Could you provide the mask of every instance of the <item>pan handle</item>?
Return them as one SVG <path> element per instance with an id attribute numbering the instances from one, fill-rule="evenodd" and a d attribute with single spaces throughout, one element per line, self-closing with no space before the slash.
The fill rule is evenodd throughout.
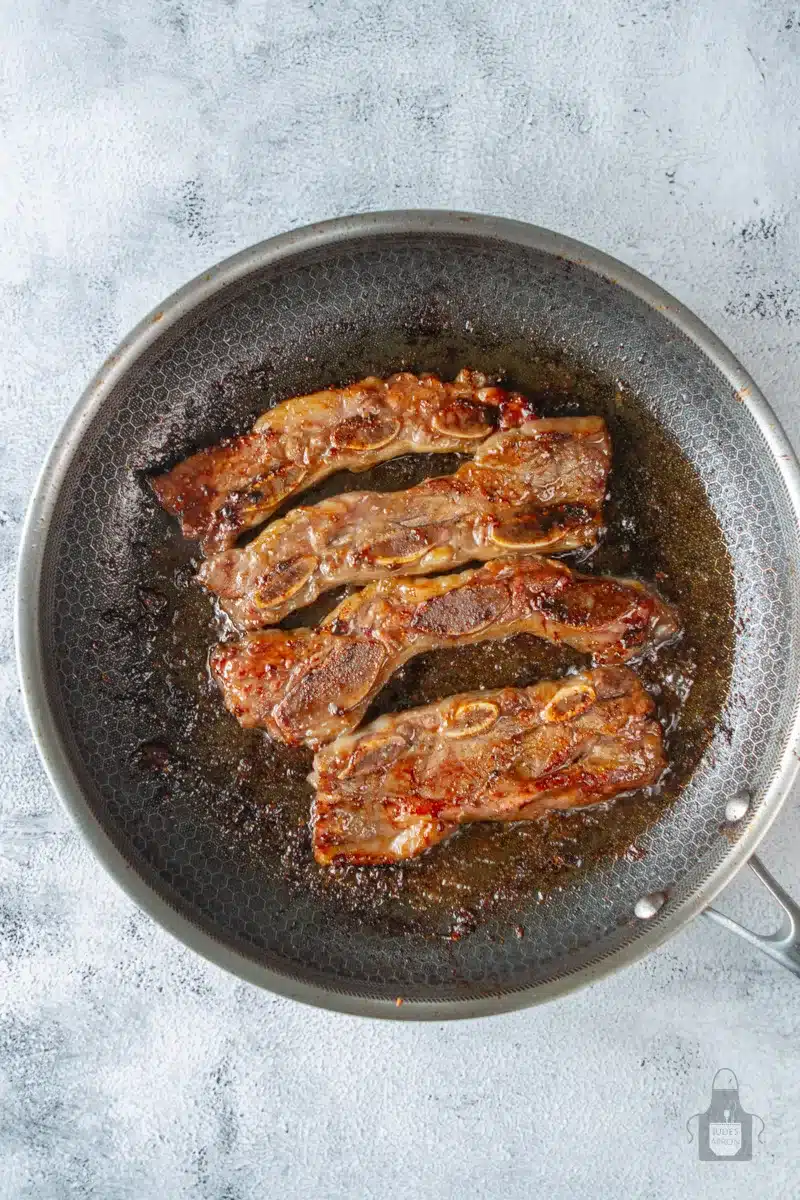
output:
<path id="1" fill-rule="evenodd" d="M 713 907 L 706 908 L 703 913 L 725 928 L 743 938 L 764 952 L 800 978 L 800 907 L 782 888 L 757 856 L 752 856 L 748 864 L 759 879 L 782 909 L 781 924 L 776 932 L 768 935 L 758 934 Z"/>

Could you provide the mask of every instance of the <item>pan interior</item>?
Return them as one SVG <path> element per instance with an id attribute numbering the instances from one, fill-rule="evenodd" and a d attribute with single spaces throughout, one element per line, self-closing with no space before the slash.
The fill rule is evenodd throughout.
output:
<path id="1" fill-rule="evenodd" d="M 179 913 L 252 963 L 330 990 L 379 998 L 443 1001 L 532 989 L 615 951 L 641 935 L 632 908 L 642 894 L 664 890 L 678 904 L 702 883 L 732 848 L 722 818 L 726 799 L 745 784 L 754 795 L 754 815 L 776 769 L 796 703 L 796 591 L 797 533 L 780 476 L 756 424 L 711 361 L 661 315 L 600 275 L 542 252 L 473 235 L 408 235 L 369 237 L 305 252 L 283 266 L 261 270 L 192 312 L 160 339 L 108 399 L 72 455 L 48 534 L 39 612 L 51 703 L 89 806 L 132 868 Z M 452 376 L 464 364 L 496 373 L 523 390 L 541 392 L 547 412 L 602 412 L 611 425 L 615 454 L 609 538 L 586 568 L 655 577 L 688 618 L 684 642 L 641 668 L 668 727 L 673 772 L 658 795 L 629 797 L 608 810 L 510 829 L 476 826 L 422 860 L 400 868 L 322 871 L 311 861 L 307 832 L 309 756 L 239 729 L 225 713 L 205 671 L 205 654 L 221 628 L 208 598 L 192 583 L 193 551 L 151 499 L 145 474 L 250 424 L 257 413 L 282 398 L 358 377 L 406 368 Z M 415 660 L 381 694 L 373 712 L 422 703 L 467 687 L 530 683 L 582 660 L 528 638 Z M 331 479 L 302 501 L 351 487 L 400 488 L 456 465 L 454 457 L 388 463 L 368 474 Z"/>

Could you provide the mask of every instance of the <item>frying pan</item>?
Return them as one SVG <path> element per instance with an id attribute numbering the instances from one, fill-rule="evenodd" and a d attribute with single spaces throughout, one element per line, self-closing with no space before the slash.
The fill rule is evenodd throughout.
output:
<path id="1" fill-rule="evenodd" d="M 800 974 L 796 908 L 753 856 L 798 770 L 800 650 L 800 478 L 794 455 L 758 387 L 721 343 L 681 304 L 626 266 L 578 242 L 533 226 L 484 216 L 422 211 L 365 215 L 327 222 L 271 239 L 230 259 L 190 283 L 137 326 L 105 363 L 65 424 L 45 465 L 28 514 L 18 575 L 18 650 L 24 694 L 36 741 L 51 781 L 105 867 L 143 908 L 192 948 L 254 983 L 306 1002 L 370 1016 L 437 1019 L 490 1014 L 550 999 L 641 958 L 702 910 L 748 859 L 784 908 L 782 928 L 770 939 L 744 934 Z M 143 483 L 145 474 L 248 424 L 268 403 L 341 380 L 410 366 L 447 372 L 464 364 L 511 372 L 523 383 L 547 356 L 621 383 L 681 450 L 699 476 L 730 556 L 737 631 L 724 707 L 689 782 L 641 837 L 639 855 L 602 860 L 512 914 L 499 908 L 461 937 L 444 937 L 345 905 L 327 905 L 323 889 L 307 890 L 271 860 L 251 854 L 245 819 L 241 838 L 221 836 L 218 822 L 228 803 L 224 750 L 207 731 L 200 739 L 190 700 L 220 708 L 190 651 L 171 659 L 169 682 L 160 667 L 172 599 L 147 583 L 158 562 L 191 607 L 190 558 Z M 272 789 L 308 807 L 302 763 L 276 758 L 259 784 L 267 813 Z M 190 767 L 198 758 L 209 765 L 205 792 Z"/>

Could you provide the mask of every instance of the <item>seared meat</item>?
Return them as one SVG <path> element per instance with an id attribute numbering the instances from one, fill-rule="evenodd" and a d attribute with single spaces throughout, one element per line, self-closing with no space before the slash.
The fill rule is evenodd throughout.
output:
<path id="1" fill-rule="evenodd" d="M 206 554 L 232 546 L 240 533 L 263 522 L 283 501 L 340 469 L 359 471 L 408 452 L 459 452 L 470 454 L 499 426 L 511 428 L 534 415 L 524 398 L 487 385 L 486 376 L 463 369 L 453 383 L 444 383 L 435 377 L 400 373 L 387 379 L 369 378 L 349 386 L 289 399 L 261 415 L 251 432 L 198 452 L 151 481 L 159 502 L 170 514 L 179 517 L 184 536 L 199 539 Z"/>
<path id="2" fill-rule="evenodd" d="M 526 688 L 471 692 L 425 707 L 383 717 L 357 734 L 340 738 L 316 754 L 311 780 L 318 789 L 312 812 L 313 849 L 317 862 L 367 864 L 395 862 L 418 855 L 469 822 L 532 820 L 550 810 L 587 806 L 631 790 L 655 784 L 665 766 L 661 727 L 651 716 L 654 704 L 630 669 L 604 667 Z"/>
<path id="3" fill-rule="evenodd" d="M 533 557 L 498 561 L 458 574 L 415 580 L 403 577 L 373 584 L 343 601 L 317 629 L 269 630 L 217 646 L 209 661 L 228 707 L 242 725 L 263 727 L 281 741 L 318 746 L 356 728 L 373 697 L 402 664 L 419 653 L 528 632 L 553 641 L 562 641 L 602 662 L 620 662 L 678 633 L 677 615 L 665 602 L 638 582 L 580 575 L 555 561 Z"/>
<path id="4" fill-rule="evenodd" d="M 221 605 L 241 628 L 255 628 L 276 623 L 293 610 L 310 603 L 322 592 L 346 583 L 362 584 L 396 574 L 417 575 L 455 567 L 474 559 L 487 560 L 512 553 L 558 553 L 593 544 L 598 534 L 610 460 L 610 442 L 605 424 L 599 417 L 533 420 L 514 432 L 498 432 L 478 446 L 474 458 L 450 476 L 430 479 L 408 490 L 391 493 L 360 492 L 341 495 L 309 507 L 296 508 L 243 549 L 230 549 L 211 558 L 199 568 L 199 580 L 220 596 Z"/>

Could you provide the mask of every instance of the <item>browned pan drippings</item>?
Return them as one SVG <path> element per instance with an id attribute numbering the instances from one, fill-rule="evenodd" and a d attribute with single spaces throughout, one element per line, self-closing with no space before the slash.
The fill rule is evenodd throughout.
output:
<path id="1" fill-rule="evenodd" d="M 466 935 L 489 912 L 513 914 L 598 861 L 641 855 L 640 838 L 674 799 L 696 767 L 716 725 L 728 691 L 733 651 L 733 589 L 731 567 L 724 540 L 698 477 L 675 444 L 630 394 L 616 386 L 554 362 L 542 362 L 506 382 L 536 396 L 544 415 L 599 414 L 607 419 L 614 447 L 607 539 L 590 556 L 577 559 L 584 571 L 631 575 L 653 582 L 680 608 L 686 628 L 682 639 L 636 669 L 656 700 L 672 768 L 654 795 L 635 794 L 599 809 L 553 814 L 542 821 L 513 826 L 473 825 L 418 860 L 381 868 L 318 867 L 312 857 L 307 823 L 312 792 L 306 780 L 312 760 L 309 751 L 282 747 L 257 731 L 245 731 L 227 714 L 206 670 L 207 651 L 226 629 L 211 600 L 193 581 L 196 547 L 182 540 L 176 528 L 141 568 L 141 602 L 168 609 L 170 619 L 159 621 L 152 640 L 152 663 L 164 680 L 164 700 L 180 717 L 187 736 L 180 746 L 154 739 L 136 750 L 136 766 L 163 777 L 162 801 L 168 813 L 171 789 L 200 807 L 247 864 L 272 873 L 336 910 L 341 918 L 385 932 L 406 930 L 450 936 Z M 575 652 L 522 635 L 515 639 L 429 654 L 409 662 L 379 694 L 367 717 L 423 704 L 478 687 L 524 686 L 588 662 Z M 452 471 L 462 460 L 455 454 L 396 459 L 356 476 L 342 474 L 301 497 L 303 505 L 338 491 L 406 488 L 426 477 Z M 340 590 L 286 619 L 286 627 L 313 623 L 343 596 Z"/>

